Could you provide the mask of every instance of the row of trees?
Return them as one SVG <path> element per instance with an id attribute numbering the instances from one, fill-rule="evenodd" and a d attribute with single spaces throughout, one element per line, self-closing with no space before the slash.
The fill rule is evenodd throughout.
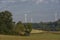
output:
<path id="1" fill-rule="evenodd" d="M 34 23 L 23 23 L 20 21 L 16 22 L 18 23 L 13 22 L 12 13 L 8 11 L 2 11 L 4 12 L 0 12 L 0 34 L 5 34 L 18 35 L 29 35 L 32 30 L 32 27 L 36 29 L 44 30 L 49 31 L 60 31 L 60 20 L 58 20 L 54 22 L 46 22 Z"/>
<path id="2" fill-rule="evenodd" d="M 45 22 L 47 23 L 41 22 L 40 25 L 40 29 L 48 31 L 60 31 L 60 19 L 54 22 Z"/>
<path id="3" fill-rule="evenodd" d="M 33 28 L 36 29 L 48 31 L 60 31 L 60 19 L 54 22 L 43 22 L 37 23 L 33 23 Z"/>
<path id="4" fill-rule="evenodd" d="M 28 34 L 29 35 L 32 29 L 32 27 L 31 23 L 27 23 L 27 25 L 25 22 L 25 24 L 20 21 L 16 23 L 14 21 L 13 23 L 12 13 L 8 11 L 2 11 L 4 12 L 0 12 L 0 34 L 9 34 L 13 35 L 11 34 L 16 35 L 27 35 Z"/>

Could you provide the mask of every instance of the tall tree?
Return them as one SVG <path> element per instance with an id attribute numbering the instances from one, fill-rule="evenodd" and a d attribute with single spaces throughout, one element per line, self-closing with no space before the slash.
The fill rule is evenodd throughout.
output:
<path id="1" fill-rule="evenodd" d="M 32 31 L 32 24 L 30 23 L 26 23 L 25 26 L 26 31 L 25 29 L 25 35 L 28 36 L 29 36 L 31 31 Z"/>
<path id="2" fill-rule="evenodd" d="M 27 23 L 27 25 L 26 30 L 30 33 L 32 30 L 32 24 L 31 23 Z"/>
<path id="3" fill-rule="evenodd" d="M 21 21 L 20 21 L 16 24 L 16 28 L 15 29 L 18 34 L 24 35 L 25 29 L 25 28 Z"/>
<path id="4" fill-rule="evenodd" d="M 7 11 L 2 11 L 4 12 L 0 12 L 0 33 L 2 31 L 6 32 L 10 32 L 12 28 L 12 16 L 11 12 Z"/>

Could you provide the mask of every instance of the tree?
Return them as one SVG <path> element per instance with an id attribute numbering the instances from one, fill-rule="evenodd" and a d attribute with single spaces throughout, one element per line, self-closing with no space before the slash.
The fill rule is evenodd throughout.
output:
<path id="1" fill-rule="evenodd" d="M 16 24 L 16 28 L 15 29 L 18 34 L 23 35 L 24 35 L 25 29 L 25 28 L 21 21 L 20 21 Z"/>
<path id="2" fill-rule="evenodd" d="M 56 28 L 55 26 L 56 31 L 60 31 L 60 18 L 57 22 Z"/>
<path id="3" fill-rule="evenodd" d="M 31 32 L 32 30 L 32 24 L 31 23 L 27 23 L 27 31 Z"/>
<path id="4" fill-rule="evenodd" d="M 0 33 L 2 31 L 6 33 L 11 32 L 12 26 L 12 14 L 8 11 L 2 11 L 4 12 L 0 12 Z"/>
<path id="5" fill-rule="evenodd" d="M 25 29 L 25 34 L 26 36 L 30 35 L 30 33 L 32 30 L 32 24 L 31 23 L 27 23 L 26 25 L 25 23 L 25 27 L 26 31 Z"/>

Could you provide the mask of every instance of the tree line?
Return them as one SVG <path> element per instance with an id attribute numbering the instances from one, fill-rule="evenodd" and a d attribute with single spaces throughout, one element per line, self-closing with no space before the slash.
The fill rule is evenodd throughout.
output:
<path id="1" fill-rule="evenodd" d="M 47 31 L 60 31 L 60 18 L 59 20 L 52 22 L 44 22 L 36 23 L 32 23 L 34 29 L 42 30 Z"/>
<path id="2" fill-rule="evenodd" d="M 31 33 L 32 29 L 35 29 L 47 31 L 60 31 L 60 19 L 54 22 L 46 22 L 34 23 L 23 23 L 20 21 L 17 22 L 17 23 L 13 21 L 12 15 L 13 16 L 11 12 L 7 11 L 3 11 L 1 12 L 0 13 L 0 34 L 11 35 L 30 35 L 30 31 Z"/>
<path id="3" fill-rule="evenodd" d="M 8 11 L 3 11 L 1 12 L 0 13 L 0 34 L 4 34 L 11 35 L 30 35 L 30 33 L 32 30 L 32 24 L 31 23 L 27 23 L 27 25 L 25 22 L 25 24 L 20 21 L 19 21 L 16 23 L 14 22 L 12 17 L 12 13 Z"/>

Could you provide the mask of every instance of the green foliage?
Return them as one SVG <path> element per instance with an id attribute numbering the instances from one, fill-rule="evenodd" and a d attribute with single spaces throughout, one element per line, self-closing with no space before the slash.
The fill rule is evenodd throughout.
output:
<path id="1" fill-rule="evenodd" d="M 32 24 L 31 23 L 27 23 L 26 28 L 29 33 L 32 31 Z"/>
<path id="2" fill-rule="evenodd" d="M 1 34 L 24 34 L 26 30 L 28 31 L 31 32 L 32 28 L 30 23 L 27 24 L 27 29 L 25 28 L 26 26 L 24 26 L 24 24 L 20 21 L 16 25 L 15 22 L 13 22 L 13 18 L 12 18 L 12 15 L 11 12 L 7 11 L 0 12 L 0 32 Z M 28 29 L 28 30 L 27 29 Z"/>
<path id="3" fill-rule="evenodd" d="M 0 12 L 0 33 L 4 33 L 2 34 L 7 33 L 9 32 L 13 30 L 11 30 L 12 28 L 12 14 L 8 11 L 3 11 L 5 12 Z"/>
<path id="4" fill-rule="evenodd" d="M 16 28 L 15 29 L 18 34 L 22 34 L 20 33 L 25 32 L 25 28 L 21 21 L 20 21 L 16 24 Z"/>
<path id="5" fill-rule="evenodd" d="M 12 13 L 8 11 L 2 11 L 4 12 L 0 12 L 0 34 L 16 34 L 14 35 L 19 34 L 30 34 L 30 32 L 31 32 L 33 27 L 37 29 L 38 28 L 39 29 L 40 27 L 41 30 L 52 31 L 60 31 L 60 19 L 54 22 L 47 22 L 35 23 L 22 23 L 20 20 L 16 25 L 14 21 L 13 23 Z"/>
<path id="6" fill-rule="evenodd" d="M 31 31 L 32 31 L 32 24 L 30 23 L 25 23 L 25 27 L 26 31 L 25 29 L 25 35 L 24 33 L 25 36 L 29 36 Z"/>
<path id="7" fill-rule="evenodd" d="M 32 28 L 41 30 L 48 31 L 60 31 L 60 18 L 59 20 L 52 22 L 43 22 L 37 23 L 33 23 L 32 22 L 33 26 Z"/>

